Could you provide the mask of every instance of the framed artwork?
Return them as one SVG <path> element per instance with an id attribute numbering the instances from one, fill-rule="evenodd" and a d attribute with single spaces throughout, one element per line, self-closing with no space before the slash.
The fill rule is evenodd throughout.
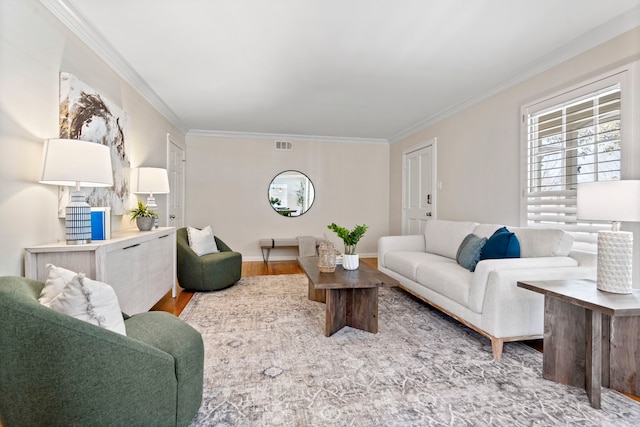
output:
<path id="1" fill-rule="evenodd" d="M 72 74 L 67 72 L 60 72 L 59 138 L 77 139 L 107 145 L 110 149 L 113 172 L 113 187 L 105 188 L 82 188 L 86 195 L 88 204 L 95 207 L 110 207 L 113 215 L 124 215 L 128 209 L 129 189 L 129 174 L 130 164 L 126 149 L 126 128 L 127 118 L 125 112 L 107 100 Z M 69 187 L 60 187 L 60 193 L 58 210 L 60 218 L 64 216 L 69 197 Z"/>

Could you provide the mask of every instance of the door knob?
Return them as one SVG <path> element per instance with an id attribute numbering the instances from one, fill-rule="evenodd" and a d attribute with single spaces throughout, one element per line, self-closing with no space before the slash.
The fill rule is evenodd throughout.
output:
<path id="1" fill-rule="evenodd" d="M 431 217 L 432 215 L 432 213 L 431 212 L 427 212 L 426 215 L 427 217 Z"/>
<path id="2" fill-rule="evenodd" d="M 174 219 L 176 218 L 175 215 L 171 214 L 170 216 L 169 214 L 169 219 L 173 220 Z"/>

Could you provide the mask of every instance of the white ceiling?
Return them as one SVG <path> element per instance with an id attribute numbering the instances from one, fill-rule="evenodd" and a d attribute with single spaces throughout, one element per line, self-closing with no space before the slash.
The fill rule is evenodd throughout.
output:
<path id="1" fill-rule="evenodd" d="M 237 0 L 41 0 L 183 131 L 201 131 L 394 140 L 456 110 L 553 65 L 640 24 L 640 0 Z"/>

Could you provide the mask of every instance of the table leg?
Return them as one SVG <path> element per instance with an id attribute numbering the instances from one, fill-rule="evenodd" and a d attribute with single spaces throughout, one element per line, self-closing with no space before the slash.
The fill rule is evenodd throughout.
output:
<path id="1" fill-rule="evenodd" d="M 311 281 L 312 280 L 308 280 L 308 299 L 312 301 L 320 302 L 325 303 L 326 301 L 325 290 L 323 289 L 316 289 L 314 285 Z"/>
<path id="2" fill-rule="evenodd" d="M 351 290 L 347 303 L 347 325 L 359 329 L 373 333 L 378 333 L 378 287 L 372 288 L 359 288 Z"/>
<path id="3" fill-rule="evenodd" d="M 605 364 L 604 367 L 610 366 L 610 388 L 625 393 L 640 396 L 640 316 L 626 316 L 622 317 L 616 316 L 609 319 L 611 320 L 610 342 L 610 364 Z M 607 315 L 603 315 L 603 329 L 606 324 Z M 603 348 L 603 355 L 606 355 L 608 348 Z"/>
<path id="4" fill-rule="evenodd" d="M 601 392 L 602 370 L 602 317 L 601 313 L 590 310 L 585 310 L 586 318 L 586 337 L 586 359 L 585 386 L 592 408 L 601 409 Z"/>
<path id="5" fill-rule="evenodd" d="M 347 289 L 326 289 L 326 308 L 325 331 L 325 336 L 329 337 L 330 336 L 347 325 Z"/>

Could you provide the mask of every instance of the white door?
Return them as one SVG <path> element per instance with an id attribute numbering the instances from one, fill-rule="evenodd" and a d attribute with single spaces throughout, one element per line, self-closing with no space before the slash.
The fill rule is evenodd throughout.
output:
<path id="1" fill-rule="evenodd" d="M 168 171 L 170 190 L 168 201 L 169 219 L 168 226 L 179 228 L 184 226 L 185 176 L 185 148 L 169 134 L 167 134 L 168 158 Z"/>
<path id="2" fill-rule="evenodd" d="M 435 138 L 426 143 L 403 152 L 403 223 L 402 230 L 403 234 L 420 234 L 424 232 L 426 221 L 435 217 Z"/>

